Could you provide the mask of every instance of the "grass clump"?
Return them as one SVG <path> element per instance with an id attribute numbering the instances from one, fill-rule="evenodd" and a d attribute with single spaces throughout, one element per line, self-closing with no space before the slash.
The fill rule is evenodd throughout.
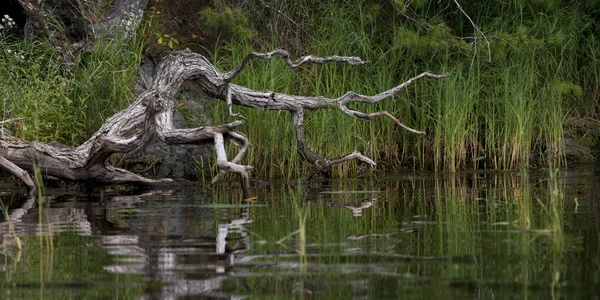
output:
<path id="1" fill-rule="evenodd" d="M 78 53 L 74 66 L 66 64 L 50 42 L 45 40 L 23 41 L 4 36 L 0 38 L 0 75 L 3 79 L 0 83 L 4 113 L 3 118 L 22 118 L 20 122 L 11 125 L 8 129 L 17 137 L 45 142 L 56 141 L 69 145 L 76 145 L 82 143 L 101 126 L 106 118 L 126 107 L 133 97 L 135 80 L 142 55 L 142 44 L 137 38 L 124 43 L 116 39 L 99 39 L 93 48 Z"/>

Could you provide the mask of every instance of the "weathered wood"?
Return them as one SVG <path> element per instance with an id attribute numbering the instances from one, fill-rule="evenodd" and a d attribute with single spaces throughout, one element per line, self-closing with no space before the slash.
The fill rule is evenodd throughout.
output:
<path id="1" fill-rule="evenodd" d="M 237 144 L 248 144 L 244 135 L 236 133 L 234 128 L 243 122 L 239 121 L 219 126 L 210 126 L 182 129 L 174 129 L 172 117 L 176 104 L 175 96 L 184 82 L 204 70 L 210 64 L 203 57 L 188 69 L 185 64 L 192 61 L 181 61 L 185 57 L 189 58 L 190 53 L 173 53 L 160 66 L 154 84 L 126 109 L 107 119 L 101 128 L 88 140 L 78 147 L 60 148 L 38 142 L 28 142 L 19 140 L 4 133 L 0 134 L 0 155 L 19 168 L 31 171 L 38 165 L 42 174 L 75 181 L 88 181 L 104 183 L 135 183 L 150 184 L 163 182 L 171 179 L 148 179 L 128 171 L 110 165 L 107 160 L 113 153 L 127 153 L 136 151 L 144 147 L 155 138 L 169 144 L 198 144 L 211 143 L 220 137 L 228 141 L 233 140 Z M 246 170 L 251 168 L 229 162 L 223 154 L 219 159 L 219 164 L 229 172 L 239 173 L 247 178 Z M 9 171 L 15 168 L 1 160 L 0 165 Z"/>
<path id="2" fill-rule="evenodd" d="M 364 63 L 357 57 L 321 57 L 305 56 L 293 63 L 289 58 L 289 54 L 281 49 L 265 54 L 251 53 L 233 72 L 222 73 L 202 55 L 185 51 L 179 51 L 169 54 L 158 67 L 154 83 L 127 108 L 108 118 L 101 128 L 86 142 L 75 148 L 59 148 L 37 142 L 25 142 L 6 135 L 0 135 L 0 155 L 20 168 L 31 170 L 38 164 L 43 174 L 71 180 L 110 183 L 124 183 L 128 182 L 150 184 L 166 181 L 170 179 L 149 179 L 110 165 L 107 160 L 113 153 L 132 153 L 145 147 L 155 138 L 167 144 L 187 144 L 192 145 L 213 144 L 216 150 L 218 166 L 221 170 L 212 182 L 217 180 L 225 173 L 236 173 L 241 176 L 244 190 L 248 187 L 248 172 L 252 167 L 239 164 L 251 144 L 245 136 L 234 128 L 244 122 L 240 120 L 224 125 L 179 129 L 173 128 L 173 113 L 176 107 L 175 96 L 185 82 L 190 80 L 196 83 L 210 96 L 228 102 L 230 115 L 237 116 L 231 109 L 232 104 L 261 109 L 276 110 L 288 110 L 291 114 L 291 123 L 295 126 L 299 152 L 305 160 L 315 166 L 314 173 L 327 174 L 332 165 L 352 159 L 358 159 L 374 167 L 376 162 L 356 151 L 333 159 L 323 158 L 309 149 L 304 138 L 303 129 L 304 110 L 325 109 L 337 109 L 349 116 L 367 120 L 380 116 L 386 116 L 407 130 L 417 133 L 424 133 L 406 126 L 388 112 L 379 112 L 368 114 L 348 108 L 348 104 L 353 102 L 374 103 L 389 98 L 414 81 L 423 77 L 442 78 L 448 74 L 437 75 L 425 72 L 389 90 L 373 96 L 367 96 L 349 92 L 339 98 L 309 97 L 283 94 L 270 91 L 257 91 L 229 82 L 244 69 L 249 58 L 269 59 L 274 55 L 282 55 L 291 68 L 307 63 L 341 62 L 355 65 Z M 231 162 L 226 157 L 225 142 L 230 142 L 240 147 L 240 151 Z M 0 166 L 9 169 L 9 165 L 0 160 Z"/>

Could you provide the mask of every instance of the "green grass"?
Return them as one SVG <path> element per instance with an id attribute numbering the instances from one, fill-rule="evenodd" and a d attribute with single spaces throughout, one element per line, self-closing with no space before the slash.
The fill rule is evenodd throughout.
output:
<path id="1" fill-rule="evenodd" d="M 38 140 L 45 142 L 56 141 L 70 145 L 77 145 L 86 140 L 102 125 L 106 118 L 126 107 L 133 98 L 133 85 L 142 55 L 142 42 L 136 39 L 125 43 L 114 40 L 99 40 L 92 49 L 83 51 L 77 55 L 75 65 L 71 66 L 65 64 L 60 56 L 48 41 L 17 41 L 6 38 L 0 38 L 0 75 L 3 79 L 0 84 L 4 108 L 4 118 L 23 118 L 23 120 L 8 127 L 14 135 L 25 139 Z"/>

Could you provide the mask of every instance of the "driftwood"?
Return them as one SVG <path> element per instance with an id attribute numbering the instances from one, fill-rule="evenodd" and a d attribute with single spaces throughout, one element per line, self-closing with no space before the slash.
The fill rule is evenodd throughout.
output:
<path id="1" fill-rule="evenodd" d="M 247 137 L 234 129 L 244 121 L 238 120 L 225 125 L 178 129 L 174 128 L 172 119 L 176 104 L 175 96 L 187 80 L 198 84 L 209 96 L 226 101 L 231 116 L 244 118 L 232 111 L 232 104 L 267 110 L 287 110 L 292 114 L 291 123 L 295 127 L 298 150 L 304 159 L 315 167 L 313 173 L 327 173 L 332 165 L 353 159 L 358 159 L 372 166 L 376 165 L 374 161 L 357 151 L 332 159 L 323 158 L 309 149 L 304 139 L 303 124 L 305 110 L 324 109 L 338 109 L 348 116 L 368 120 L 381 116 L 386 116 L 408 131 L 420 134 L 425 133 L 406 126 L 386 111 L 368 114 L 349 108 L 347 104 L 356 102 L 373 103 L 389 98 L 414 81 L 423 77 L 442 78 L 448 74 L 437 75 L 425 72 L 389 90 L 373 96 L 365 96 L 350 91 L 339 98 L 309 97 L 283 94 L 269 91 L 257 91 L 231 83 L 232 79 L 241 72 L 251 58 L 270 59 L 276 55 L 282 56 L 292 70 L 306 63 L 336 62 L 357 65 L 365 64 L 360 58 L 335 56 L 329 57 L 304 56 L 293 62 L 285 50 L 276 50 L 269 53 L 250 53 L 235 70 L 227 73 L 221 72 L 202 55 L 185 51 L 173 52 L 164 58 L 157 70 L 153 84 L 127 108 L 108 118 L 101 128 L 88 140 L 78 147 L 55 147 L 44 143 L 22 141 L 0 132 L 0 166 L 20 178 L 32 191 L 36 188 L 24 168 L 30 172 L 38 165 L 42 174 L 69 180 L 105 183 L 132 183 L 153 184 L 168 181 L 172 179 L 149 179 L 109 164 L 108 159 L 114 153 L 133 153 L 147 146 L 152 140 L 157 139 L 167 144 L 184 144 L 189 145 L 214 144 L 220 173 L 213 179 L 213 184 L 225 173 L 236 173 L 241 176 L 245 195 L 249 195 L 247 191 L 250 166 L 240 164 L 250 145 Z M 225 142 L 236 144 L 241 149 L 231 161 L 226 157 Z"/>

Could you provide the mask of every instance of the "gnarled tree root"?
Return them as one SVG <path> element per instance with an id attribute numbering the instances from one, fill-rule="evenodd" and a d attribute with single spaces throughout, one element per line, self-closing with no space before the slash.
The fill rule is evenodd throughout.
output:
<path id="1" fill-rule="evenodd" d="M 368 114 L 346 107 L 350 102 L 373 103 L 390 98 L 412 82 L 423 77 L 442 78 L 448 74 L 435 75 L 426 71 L 397 86 L 374 96 L 367 96 L 349 92 L 339 98 L 311 97 L 284 94 L 268 91 L 257 91 L 231 83 L 232 79 L 242 71 L 250 58 L 269 59 L 276 55 L 283 56 L 291 69 L 296 68 L 306 63 L 318 63 L 337 62 L 358 65 L 365 64 L 360 58 L 335 56 L 327 57 L 304 56 L 294 62 L 285 50 L 277 50 L 267 53 L 250 53 L 235 70 L 227 73 L 221 72 L 202 55 L 185 51 L 179 51 L 169 54 L 158 67 L 154 81 L 148 90 L 138 96 L 130 106 L 107 119 L 103 126 L 88 140 L 76 148 L 59 148 L 37 142 L 24 142 L 7 135 L 0 135 L 0 156 L 5 157 L 0 162 L 0 166 L 20 178 L 31 190 L 34 186 L 23 169 L 31 171 L 35 165 L 39 166 L 43 174 L 76 181 L 92 181 L 104 183 L 136 183 L 151 184 L 171 180 L 167 179 L 149 179 L 109 164 L 107 160 L 113 153 L 132 153 L 140 150 L 156 139 L 168 144 L 200 145 L 210 143 L 215 146 L 219 171 L 213 183 L 226 173 L 235 173 L 241 176 L 245 196 L 249 198 L 248 183 L 248 172 L 252 167 L 239 164 L 247 152 L 250 144 L 245 135 L 233 129 L 243 122 L 239 120 L 225 125 L 178 129 L 173 127 L 173 113 L 176 107 L 175 96 L 186 81 L 194 81 L 209 96 L 226 101 L 230 115 L 236 117 L 243 117 L 233 113 L 231 108 L 233 104 L 268 110 L 288 110 L 291 114 L 291 123 L 295 127 L 298 150 L 304 159 L 315 167 L 313 173 L 327 174 L 332 165 L 353 159 L 358 159 L 374 167 L 376 162 L 356 151 L 333 159 L 323 158 L 309 149 L 304 138 L 303 125 L 305 110 L 326 109 L 334 108 L 351 117 L 367 120 L 380 116 L 388 117 L 400 126 L 413 133 L 424 134 L 401 123 L 397 118 L 385 111 Z M 226 159 L 225 142 L 229 142 L 240 147 L 238 154 L 231 160 Z"/>

